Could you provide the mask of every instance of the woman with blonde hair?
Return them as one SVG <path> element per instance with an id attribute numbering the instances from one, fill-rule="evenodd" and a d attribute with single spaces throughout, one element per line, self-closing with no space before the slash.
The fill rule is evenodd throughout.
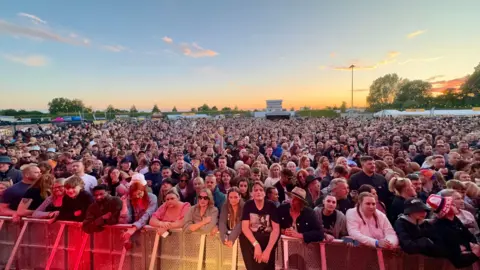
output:
<path id="1" fill-rule="evenodd" d="M 59 178 L 54 181 L 52 188 L 52 192 L 51 196 L 47 197 L 39 207 L 33 212 L 32 217 L 35 218 L 53 218 L 57 216 L 62 205 L 62 201 L 65 194 L 65 190 L 64 186 L 66 179 L 64 178 Z"/>
<path id="2" fill-rule="evenodd" d="M 329 159 L 325 156 L 321 156 L 319 159 L 316 171 L 315 172 L 315 176 L 317 177 L 321 177 L 322 179 L 327 177 L 331 177 L 330 164 L 330 163 Z"/>
<path id="3" fill-rule="evenodd" d="M 299 165 L 298 167 L 301 169 L 305 169 L 304 170 L 308 168 L 309 167 L 310 167 L 311 162 L 308 156 L 304 155 L 300 158 Z"/>
<path id="4" fill-rule="evenodd" d="M 406 200 L 414 197 L 417 195 L 413 186 L 410 179 L 397 176 L 391 179 L 389 183 L 389 191 L 394 194 L 394 198 L 390 207 L 387 214 L 391 224 L 394 224 L 398 217 L 400 215 L 404 213 L 404 205 Z"/>
<path id="5" fill-rule="evenodd" d="M 395 249 L 398 245 L 398 239 L 396 234 L 386 216 L 376 209 L 376 201 L 375 196 L 367 192 L 362 192 L 358 197 L 357 207 L 348 210 L 346 214 L 347 226 L 347 230 L 350 237 L 367 246 L 388 249 Z"/>
<path id="6" fill-rule="evenodd" d="M 265 187 L 270 187 L 276 184 L 280 179 L 280 173 L 282 169 L 280 164 L 278 163 L 274 163 L 270 166 L 269 173 L 269 174 L 266 180 L 265 181 Z"/>
<path id="7" fill-rule="evenodd" d="M 214 201 L 212 193 L 209 188 L 204 188 L 198 193 L 197 200 L 197 204 L 191 207 L 186 216 L 183 228 L 185 232 L 189 233 L 193 232 L 198 231 L 204 234 L 210 233 L 216 226 L 218 218 L 218 209 L 214 205 Z"/>

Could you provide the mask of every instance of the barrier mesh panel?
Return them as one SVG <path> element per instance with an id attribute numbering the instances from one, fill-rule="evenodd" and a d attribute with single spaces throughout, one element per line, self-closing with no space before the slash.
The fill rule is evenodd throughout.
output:
<path id="1" fill-rule="evenodd" d="M 5 221 L 1 230 L 0 231 L 0 263 L 3 267 L 4 266 L 6 265 L 10 254 L 12 250 L 18 235 L 20 231 L 20 227 L 17 225 L 10 222 Z"/>
<path id="2" fill-rule="evenodd" d="M 221 243 L 218 237 L 214 236 L 207 235 L 206 238 L 205 259 L 204 264 L 205 262 L 205 269 L 208 270 L 220 269 L 221 263 Z"/>
<path id="3" fill-rule="evenodd" d="M 180 270 L 183 266 L 183 262 L 182 260 L 184 247 L 182 242 L 183 236 L 181 232 L 173 232 L 166 238 L 160 237 L 160 242 L 159 247 L 157 253 L 157 269 L 172 269 L 172 270 L 176 269 Z M 155 233 L 149 237 L 150 239 L 154 238 Z M 199 240 L 195 241 L 199 243 Z M 160 268 L 158 267 L 160 264 Z"/>
<path id="4" fill-rule="evenodd" d="M 362 269 L 375 270 L 379 269 L 377 255 L 375 249 L 364 247 L 347 247 L 343 245 L 339 244 L 330 244 L 326 246 L 327 269 L 332 270 Z"/>
<path id="5" fill-rule="evenodd" d="M 297 270 L 317 270 L 321 269 L 320 251 L 320 247 L 318 243 L 312 243 L 307 245 L 300 241 L 286 241 L 288 244 L 288 251 L 284 251 L 287 261 L 288 269 Z M 277 256 L 277 262 L 279 257 L 282 258 L 282 256 Z M 282 242 L 279 243 L 283 248 Z"/>

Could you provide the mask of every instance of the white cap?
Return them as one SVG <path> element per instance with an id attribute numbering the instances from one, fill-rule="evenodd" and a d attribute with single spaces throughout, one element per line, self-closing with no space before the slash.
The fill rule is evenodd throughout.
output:
<path id="1" fill-rule="evenodd" d="M 140 183 L 144 186 L 148 184 L 147 183 L 143 174 L 139 173 L 134 173 L 131 178 L 130 185 L 131 185 L 136 182 Z"/>

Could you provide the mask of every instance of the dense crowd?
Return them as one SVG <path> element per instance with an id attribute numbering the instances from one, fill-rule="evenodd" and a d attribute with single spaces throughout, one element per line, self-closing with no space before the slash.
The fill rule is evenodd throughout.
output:
<path id="1" fill-rule="evenodd" d="M 11 216 L 15 223 L 26 217 L 82 222 L 82 228 L 87 233 L 101 232 L 105 225 L 132 224 L 122 235 L 125 247 L 130 248 L 140 229 L 148 224 L 156 228 L 162 237 L 168 237 L 171 229 L 183 229 L 186 233 L 197 232 L 218 236 L 228 248 L 238 239 L 247 269 L 274 269 L 275 251 L 280 234 L 300 239 L 307 243 L 339 239 L 351 246 L 362 245 L 387 249 L 401 248 L 404 252 L 448 259 L 457 267 L 464 267 L 478 262 L 480 254 L 478 218 L 480 202 L 480 119 L 469 117 L 446 117 L 442 118 L 320 119 L 298 119 L 271 121 L 260 119 L 184 120 L 168 121 L 120 122 L 62 127 L 31 127 L 0 139 L 0 216 Z"/>

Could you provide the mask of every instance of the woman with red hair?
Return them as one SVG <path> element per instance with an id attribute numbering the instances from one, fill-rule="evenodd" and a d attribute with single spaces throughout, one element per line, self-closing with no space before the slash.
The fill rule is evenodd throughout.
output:
<path id="1" fill-rule="evenodd" d="M 128 229 L 122 235 L 123 240 L 128 243 L 132 235 L 137 231 L 144 227 L 148 222 L 150 218 L 155 212 L 157 208 L 157 198 L 154 194 L 147 192 L 147 184 L 144 178 L 142 180 L 142 174 L 137 173 L 132 176 L 131 186 L 130 187 L 128 196 L 122 197 L 123 205 L 120 217 L 121 223 L 132 224 L 132 227 Z"/>

